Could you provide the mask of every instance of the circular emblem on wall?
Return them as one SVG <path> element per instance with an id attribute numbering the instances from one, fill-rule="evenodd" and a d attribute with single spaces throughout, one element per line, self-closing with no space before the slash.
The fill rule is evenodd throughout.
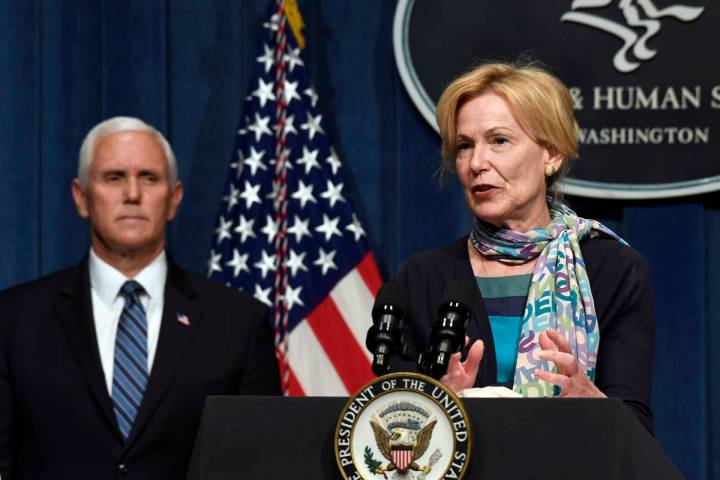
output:
<path id="1" fill-rule="evenodd" d="M 338 465 L 345 479 L 385 479 L 430 480 L 448 478 L 461 478 L 469 465 L 471 446 L 471 428 L 468 416 L 461 402 L 450 390 L 431 378 L 414 373 L 397 373 L 379 377 L 364 386 L 348 400 L 339 417 L 335 433 L 335 452 Z"/>
<path id="2" fill-rule="evenodd" d="M 447 83 L 483 60 L 511 61 L 523 57 L 539 60 L 569 86 L 580 130 L 580 159 L 573 164 L 569 178 L 561 187 L 566 193 L 599 198 L 663 198 L 720 190 L 720 65 L 707 60 L 710 47 L 716 43 L 716 27 L 720 21 L 720 2 L 705 0 L 563 0 L 552 2 L 457 0 L 449 4 L 441 0 L 398 0 L 394 24 L 394 50 L 399 73 L 412 100 L 427 121 L 435 128 L 435 104 Z"/>

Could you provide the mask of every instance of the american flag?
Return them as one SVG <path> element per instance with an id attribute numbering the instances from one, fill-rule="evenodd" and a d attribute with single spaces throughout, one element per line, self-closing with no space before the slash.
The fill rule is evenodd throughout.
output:
<path id="1" fill-rule="evenodd" d="M 214 279 L 249 293 L 272 308 L 272 320 L 284 392 L 290 395 L 349 395 L 372 378 L 371 357 L 364 347 L 364 338 L 371 321 L 371 307 L 381 281 L 364 229 L 353 210 L 341 163 L 330 143 L 316 93 L 311 84 L 298 37 L 300 17 L 295 1 L 285 0 L 272 5 L 270 18 L 263 26 L 263 41 L 257 57 L 235 144 L 235 151 L 226 182 L 208 265 L 208 274 Z"/>

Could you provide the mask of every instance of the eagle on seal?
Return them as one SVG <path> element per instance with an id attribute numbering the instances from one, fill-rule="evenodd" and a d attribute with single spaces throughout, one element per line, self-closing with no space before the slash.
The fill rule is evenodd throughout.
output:
<path id="1" fill-rule="evenodd" d="M 370 420 L 377 445 L 381 453 L 390 463 L 377 469 L 376 473 L 385 473 L 396 469 L 402 473 L 408 470 L 420 471 L 427 474 L 431 469 L 430 465 L 420 466 L 415 461 L 424 455 L 428 448 L 431 440 L 433 430 L 437 422 L 436 419 L 430 422 L 418 431 L 416 435 L 410 435 L 406 429 L 400 428 L 387 429 L 377 421 Z"/>

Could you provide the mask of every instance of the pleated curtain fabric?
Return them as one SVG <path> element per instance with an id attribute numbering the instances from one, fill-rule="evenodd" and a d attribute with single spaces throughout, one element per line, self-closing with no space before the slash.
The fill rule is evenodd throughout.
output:
<path id="1" fill-rule="evenodd" d="M 88 254 L 89 237 L 86 223 L 77 215 L 68 188 L 77 171 L 78 148 L 88 130 L 99 121 L 117 115 L 139 116 L 161 130 L 172 144 L 184 184 L 185 200 L 167 235 L 168 251 L 188 271 L 206 272 L 207 252 L 227 172 L 234 132 L 257 59 L 256 47 L 266 16 L 267 2 L 254 0 L 179 1 L 144 1 L 78 0 L 66 9 L 68 2 L 0 0 L 0 205 L 0 248 L 0 288 L 6 288 L 70 266 Z M 438 135 L 416 110 L 398 75 L 393 50 L 393 23 L 397 2 L 336 0 L 300 0 L 308 48 L 304 51 L 337 154 L 350 174 L 344 188 L 354 192 L 356 213 L 364 225 L 385 279 L 410 255 L 451 241 L 467 232 L 472 220 L 456 183 L 449 178 L 443 190 L 432 180 L 440 159 Z M 687 478 L 720 480 L 720 310 L 720 191 L 691 197 L 659 200 L 566 199 L 579 216 L 601 220 L 643 254 L 651 268 L 656 297 L 657 331 L 653 394 L 656 438 Z M 699 1 L 687 2 L 715 9 L 719 2 Z M 627 168 L 640 168 L 645 150 L 637 149 L 638 163 Z M 679 156 L 678 165 L 693 159 Z M 573 168 L 582 168 L 582 157 Z"/>
<path id="2" fill-rule="evenodd" d="M 140 294 L 144 291 L 142 286 L 136 281 L 126 281 L 121 288 L 120 295 L 124 297 L 125 303 L 118 324 L 115 344 L 112 393 L 112 401 L 118 426 L 124 438 L 128 438 L 141 403 L 147 385 L 148 371 L 147 340 L 147 318 L 140 299 Z"/>

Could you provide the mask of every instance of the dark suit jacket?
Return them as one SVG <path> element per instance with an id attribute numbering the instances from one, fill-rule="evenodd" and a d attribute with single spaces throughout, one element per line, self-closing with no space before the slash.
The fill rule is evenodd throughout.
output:
<path id="1" fill-rule="evenodd" d="M 641 255 L 635 250 L 609 238 L 596 238 L 582 240 L 581 249 L 586 266 L 599 322 L 600 338 L 595 384 L 608 396 L 621 398 L 633 411 L 644 426 L 652 433 L 652 416 L 650 408 L 651 377 L 653 361 L 655 325 L 654 316 L 654 303 L 648 267 Z M 409 294 L 409 305 L 405 321 L 405 329 L 415 344 L 424 349 L 427 345 L 433 322 L 438 319 L 438 310 L 446 287 L 454 279 L 474 280 L 467 249 L 467 236 L 445 246 L 417 254 L 406 261 L 398 270 L 397 279 L 407 287 Z M 466 332 L 472 341 L 483 338 L 485 351 L 476 382 L 477 387 L 497 384 L 497 368 L 491 327 L 480 290 L 473 291 L 471 318 Z M 393 371 L 416 370 L 414 365 L 395 359 L 392 367 Z"/>
<path id="2" fill-rule="evenodd" d="M 87 259 L 80 265 L 0 293 L 0 472 L 3 480 L 42 479 L 184 479 L 205 398 L 209 395 L 279 393 L 279 376 L 268 319 L 268 309 L 255 299 L 202 277 L 186 272 L 169 262 L 161 327 L 155 358 L 142 404 L 127 442 L 123 441 L 116 424 L 101 365 L 94 326 Z M 177 313 L 188 315 L 190 326 L 177 322 Z"/>

